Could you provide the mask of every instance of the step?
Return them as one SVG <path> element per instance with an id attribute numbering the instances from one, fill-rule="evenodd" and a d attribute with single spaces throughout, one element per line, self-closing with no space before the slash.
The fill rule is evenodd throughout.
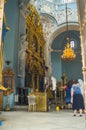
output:
<path id="1" fill-rule="evenodd" d="M 18 111 L 27 111 L 28 109 L 28 105 L 15 105 L 13 108 L 13 110 Z"/>

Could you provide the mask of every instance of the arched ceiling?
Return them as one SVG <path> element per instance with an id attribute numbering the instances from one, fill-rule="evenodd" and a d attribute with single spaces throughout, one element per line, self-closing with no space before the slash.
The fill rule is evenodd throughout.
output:
<path id="1" fill-rule="evenodd" d="M 55 44 L 55 41 L 59 41 L 59 43 L 64 43 L 66 35 L 66 21 L 67 23 L 66 19 L 66 15 L 68 18 L 68 23 L 69 27 L 68 27 L 70 31 L 69 30 L 69 35 L 71 35 L 75 40 L 75 35 L 76 37 L 76 38 L 79 42 L 79 39 L 77 37 L 78 37 L 76 33 L 78 33 L 78 35 L 80 34 L 76 31 L 79 30 L 78 21 L 78 16 L 76 0 L 29 0 L 29 2 L 35 6 L 40 16 L 42 24 L 43 24 L 43 28 L 44 36 L 47 44 L 48 42 L 49 46 L 52 46 L 54 50 L 55 49 L 61 49 L 62 47 L 62 45 L 61 44 Z M 66 4 L 64 3 L 67 3 L 67 14 L 66 11 Z M 26 0 L 22 0 L 24 1 Z M 58 45 L 58 47 L 56 46 Z"/>
<path id="2" fill-rule="evenodd" d="M 66 16 L 68 16 L 68 23 L 75 25 L 78 24 L 78 18 L 77 7 L 76 0 L 20 0 L 23 1 L 25 3 L 29 2 L 30 3 L 34 5 L 38 12 L 40 16 L 43 27 L 44 37 L 46 41 L 48 44 L 50 42 L 47 42 L 48 41 L 51 36 L 52 38 L 53 33 L 55 36 L 55 33 L 54 32 L 60 28 L 62 28 L 63 24 L 64 26 L 67 21 L 66 20 Z M 66 2 L 67 4 L 67 14 L 66 11 Z"/>
<path id="3" fill-rule="evenodd" d="M 77 22 L 78 21 L 78 17 L 77 10 L 76 0 L 35 0 L 34 3 L 34 5 L 40 14 L 42 14 L 43 13 L 47 15 L 47 14 L 52 17 L 56 20 L 58 25 L 64 23 L 66 20 L 66 14 L 65 7 L 66 9 L 65 4 L 66 3 L 67 3 L 67 7 L 68 17 L 68 21 L 71 22 Z"/>
<path id="4" fill-rule="evenodd" d="M 76 46 L 77 46 L 75 49 L 75 51 L 79 51 L 80 49 L 80 37 L 79 39 L 80 36 L 79 31 L 72 30 L 70 31 L 67 32 L 69 33 L 65 32 L 64 32 L 59 35 L 55 38 L 51 47 L 54 51 L 55 53 L 55 50 L 63 50 L 63 48 L 64 48 L 67 41 L 66 40 L 67 36 L 71 39 L 69 40 L 74 40 L 76 42 Z"/>
<path id="5" fill-rule="evenodd" d="M 48 40 L 49 46 L 49 48 L 52 48 L 52 45 L 54 41 L 54 39 L 57 39 L 55 38 L 61 35 L 61 34 L 65 34 L 63 35 L 62 36 L 62 40 L 64 38 L 65 40 L 66 34 L 66 25 L 64 25 L 60 27 L 53 32 L 55 33 L 52 33 L 52 34 Z M 79 32 L 79 25 L 77 24 L 73 25 L 75 24 L 70 24 L 68 27 L 68 32 L 72 33 L 72 35 L 74 31 Z M 63 47 L 61 46 L 59 47 L 57 48 L 59 48 Z M 54 47 L 53 49 L 55 49 Z M 75 33 L 74 32 L 74 34 L 75 34 Z M 63 42 L 62 41 L 62 43 L 63 43 Z"/>
<path id="6" fill-rule="evenodd" d="M 35 0 L 34 3 L 34 5 L 38 11 L 40 15 L 42 24 L 43 24 L 43 28 L 44 36 L 46 41 L 53 36 L 53 38 L 55 38 L 57 34 L 58 37 L 58 33 L 55 33 L 60 27 L 61 29 L 64 24 L 66 27 L 66 14 L 68 17 L 68 23 L 71 24 L 75 25 L 78 24 L 78 18 L 77 7 L 76 0 Z M 66 12 L 66 7 L 65 3 L 67 3 L 67 15 Z M 46 42 L 49 43 L 50 45 L 50 42 Z M 65 31 L 64 29 L 63 32 Z"/>

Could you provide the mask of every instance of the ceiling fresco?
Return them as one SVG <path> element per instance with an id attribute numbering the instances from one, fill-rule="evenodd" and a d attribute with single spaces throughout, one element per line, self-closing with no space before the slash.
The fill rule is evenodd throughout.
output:
<path id="1" fill-rule="evenodd" d="M 66 26 L 66 14 L 68 17 L 68 24 L 76 25 L 77 24 L 78 26 L 78 18 L 77 7 L 76 0 L 22 0 L 18 0 L 22 2 L 23 1 L 23 2 L 27 7 L 28 3 L 30 3 L 34 5 L 37 10 L 40 16 L 42 25 L 43 25 L 43 32 L 45 40 L 47 41 L 47 39 L 49 39 L 54 32 L 63 26 Z M 67 6 L 67 15 L 66 12 L 66 4 Z M 27 13 L 28 15 L 28 12 Z"/>
<path id="2" fill-rule="evenodd" d="M 65 2 L 67 2 L 67 6 L 68 10 L 67 13 L 68 11 L 68 21 L 71 22 L 77 22 L 78 20 L 77 8 L 76 1 L 74 0 L 35 0 L 34 5 L 40 14 L 43 13 L 48 14 L 55 18 L 57 22 L 57 24 L 61 24 L 65 22 L 66 20 L 66 13 L 65 6 Z"/>
<path id="3" fill-rule="evenodd" d="M 66 3 L 67 5 L 67 9 L 68 23 L 71 24 L 71 23 L 73 24 L 77 24 L 78 22 L 78 16 L 77 9 L 76 0 L 34 0 L 36 1 L 32 2 L 38 11 L 40 15 L 42 24 L 43 24 L 43 30 L 45 39 L 47 40 L 55 30 L 59 28 L 59 26 L 64 26 L 62 25 L 66 24 Z"/>

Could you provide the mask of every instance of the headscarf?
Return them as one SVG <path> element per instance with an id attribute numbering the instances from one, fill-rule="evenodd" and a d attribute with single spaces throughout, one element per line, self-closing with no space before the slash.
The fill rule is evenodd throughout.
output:
<path id="1" fill-rule="evenodd" d="M 83 84 L 83 80 L 82 79 L 78 79 L 78 80 L 80 87 L 82 95 L 84 92 L 84 89 L 83 86 L 84 88 Z"/>

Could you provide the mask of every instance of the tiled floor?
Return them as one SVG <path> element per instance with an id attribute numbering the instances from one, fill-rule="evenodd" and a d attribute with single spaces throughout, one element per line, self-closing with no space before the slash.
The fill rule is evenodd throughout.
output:
<path id="1" fill-rule="evenodd" d="M 7 120 L 2 122 L 2 126 L 0 126 L 0 130 L 86 130 L 85 121 L 85 117 L 84 113 L 82 117 L 78 117 L 80 116 L 78 114 L 75 118 L 73 115 L 73 114 L 72 110 L 59 110 L 61 111 L 56 112 L 58 111 L 46 112 L 35 112 L 19 111 L 4 112 L 3 111 L 1 115 L 0 113 L 0 116 L 6 119 Z"/>

